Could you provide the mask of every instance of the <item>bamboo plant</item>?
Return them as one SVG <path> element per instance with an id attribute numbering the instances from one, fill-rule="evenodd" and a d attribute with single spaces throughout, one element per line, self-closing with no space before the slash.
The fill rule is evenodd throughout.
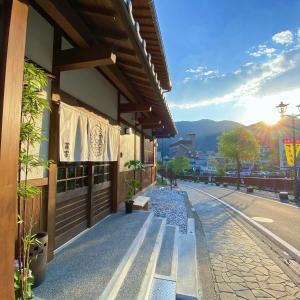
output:
<path id="1" fill-rule="evenodd" d="M 22 98 L 21 121 L 19 149 L 19 161 L 18 184 L 17 205 L 18 215 L 17 228 L 18 226 L 16 254 L 17 258 L 17 263 L 14 276 L 15 294 L 15 299 L 29 299 L 33 298 L 32 287 L 34 280 L 31 274 L 30 267 L 30 263 L 33 258 L 29 257 L 30 247 L 40 244 L 33 232 L 34 222 L 26 207 L 26 200 L 33 199 L 40 193 L 40 189 L 30 184 L 28 179 L 31 171 L 37 167 L 48 168 L 49 161 L 40 158 L 38 154 L 33 154 L 33 149 L 45 140 L 42 129 L 39 125 L 40 121 L 45 110 L 50 110 L 49 103 L 42 95 L 42 91 L 46 88 L 48 82 L 47 77 L 44 71 L 38 68 L 32 63 L 25 61 L 24 66 L 23 91 Z"/>

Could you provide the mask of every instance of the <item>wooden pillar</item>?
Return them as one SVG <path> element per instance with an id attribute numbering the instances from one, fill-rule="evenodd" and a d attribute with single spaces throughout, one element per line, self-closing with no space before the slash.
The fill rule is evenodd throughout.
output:
<path id="1" fill-rule="evenodd" d="M 92 227 L 94 225 L 93 214 L 92 196 L 93 192 L 94 178 L 94 166 L 93 162 L 88 162 L 88 227 Z"/>
<path id="2" fill-rule="evenodd" d="M 55 78 L 52 82 L 51 97 L 50 129 L 49 140 L 49 158 L 52 162 L 49 169 L 48 203 L 47 221 L 48 243 L 48 261 L 52 260 L 54 255 L 55 243 L 55 213 L 56 207 L 57 185 L 57 165 L 59 158 L 59 112 L 60 90 L 60 72 L 54 67 L 56 62 L 55 61 L 56 54 L 61 48 L 61 33 L 56 27 L 54 31 L 53 56 L 53 74 Z"/>
<path id="3" fill-rule="evenodd" d="M 111 173 L 112 191 L 112 213 L 113 213 L 117 212 L 118 206 L 118 188 L 119 168 L 119 161 L 115 161 L 111 163 Z"/>
<path id="4" fill-rule="evenodd" d="M 145 137 L 143 133 L 141 135 L 141 161 L 144 165 L 145 161 Z M 141 184 L 144 189 L 144 181 L 145 175 L 144 173 L 146 172 L 141 172 L 142 176 L 141 174 Z"/>
<path id="5" fill-rule="evenodd" d="M 0 91 L 0 196 L 0 299 L 14 299 L 14 282 L 13 278 L 14 268 L 15 246 L 16 222 L 16 203 L 19 141 L 21 110 L 22 89 L 26 32 L 27 27 L 28 7 L 24 1 L 14 0 L 3 2 L 1 8 L 1 19 L 4 18 L 1 24 L 2 28 L 1 45 L 2 49 L 0 61 L 1 68 Z"/>

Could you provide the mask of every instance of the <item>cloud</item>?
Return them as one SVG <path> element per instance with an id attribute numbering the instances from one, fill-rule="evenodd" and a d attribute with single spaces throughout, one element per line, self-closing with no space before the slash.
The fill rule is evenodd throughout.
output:
<path id="1" fill-rule="evenodd" d="M 190 68 L 185 71 L 186 73 L 190 73 L 190 76 L 184 78 L 182 82 L 184 84 L 194 79 L 194 80 L 198 79 L 206 81 L 214 78 L 225 76 L 225 74 L 220 74 L 218 70 L 211 70 L 204 66 L 199 66 L 196 68 Z"/>
<path id="2" fill-rule="evenodd" d="M 286 30 L 278 33 L 274 35 L 273 34 L 272 40 L 276 43 L 280 44 L 285 45 L 291 44 L 293 41 L 293 34 L 290 30 Z"/>
<path id="3" fill-rule="evenodd" d="M 265 45 L 259 45 L 255 51 L 248 51 L 248 54 L 251 56 L 256 57 L 260 57 L 264 55 L 271 57 L 276 51 L 276 49 L 274 48 L 269 48 Z"/>
<path id="4" fill-rule="evenodd" d="M 179 103 L 174 101 L 170 101 L 170 106 L 173 108 L 184 109 L 190 109 L 200 107 L 205 107 L 232 102 L 237 103 L 243 103 L 247 102 L 246 99 L 264 97 L 272 93 L 272 83 L 276 82 L 276 88 L 278 94 L 284 91 L 295 88 L 300 88 L 296 79 L 292 87 L 288 75 L 289 74 L 293 74 L 293 78 L 298 67 L 299 69 L 298 74 L 300 74 L 300 49 L 295 48 L 293 49 L 285 50 L 276 56 L 263 63 L 248 63 L 243 65 L 236 71 L 224 78 L 219 77 L 218 80 L 214 81 L 211 88 L 207 94 L 204 94 L 197 99 L 192 100 Z M 201 91 L 201 85 L 198 84 L 198 87 Z M 279 81 L 280 75 L 282 79 Z"/>

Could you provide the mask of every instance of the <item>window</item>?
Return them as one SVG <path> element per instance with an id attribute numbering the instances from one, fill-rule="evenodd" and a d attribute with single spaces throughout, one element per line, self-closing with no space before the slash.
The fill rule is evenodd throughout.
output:
<path id="1" fill-rule="evenodd" d="M 145 138 L 144 143 L 144 164 L 153 164 L 154 162 L 154 152 L 153 141 L 152 141 L 149 139 Z"/>
<path id="2" fill-rule="evenodd" d="M 58 165 L 57 186 L 57 193 L 60 193 L 88 186 L 88 167 L 87 163 L 61 163 Z"/>

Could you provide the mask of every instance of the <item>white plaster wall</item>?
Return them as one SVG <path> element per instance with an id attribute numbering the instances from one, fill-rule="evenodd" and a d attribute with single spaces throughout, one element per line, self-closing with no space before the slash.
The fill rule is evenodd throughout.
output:
<path id="1" fill-rule="evenodd" d="M 52 69 L 52 60 L 53 38 L 54 31 L 52 26 L 40 15 L 32 8 L 30 6 L 29 11 L 27 27 L 27 35 L 25 51 L 25 55 L 34 62 L 49 71 L 53 70 Z M 42 158 L 48 160 L 48 150 L 49 142 L 48 144 L 49 134 L 49 113 L 50 112 L 46 111 L 38 122 L 37 121 L 37 126 L 40 127 L 42 132 L 46 139 L 40 145 L 36 145 L 32 150 L 31 148 L 31 153 L 37 154 Z M 43 168 L 39 167 L 34 169 L 29 175 L 29 179 L 40 178 L 48 176 L 48 171 Z M 42 96 L 51 101 L 51 80 L 49 80 L 46 89 L 43 91 Z"/>
<path id="2" fill-rule="evenodd" d="M 122 124 L 121 126 L 120 145 L 120 171 L 127 171 L 128 169 L 124 167 L 125 162 L 126 162 L 129 160 L 133 160 L 134 158 L 134 139 L 135 135 L 133 133 L 129 135 L 128 134 L 124 134 L 124 128 L 128 126 Z"/>
<path id="3" fill-rule="evenodd" d="M 97 70 L 93 69 L 82 69 L 80 70 L 76 70 L 61 72 L 61 89 L 81 101 L 106 114 L 117 121 L 117 112 L 118 98 L 117 91 Z"/>
<path id="4" fill-rule="evenodd" d="M 136 135 L 136 143 L 135 141 L 136 149 L 136 158 L 137 160 L 141 160 L 141 134 L 137 132 Z"/>
<path id="5" fill-rule="evenodd" d="M 27 33 L 26 40 L 25 55 L 36 63 L 45 68 L 46 70 L 51 71 L 52 69 L 52 64 L 53 42 L 54 30 L 52 26 L 40 15 L 32 8 L 30 6 L 29 11 L 27 26 Z"/>
<path id="6" fill-rule="evenodd" d="M 63 91 L 71 95 L 81 101 L 106 114 L 117 121 L 118 107 L 118 94 L 117 90 L 100 72 L 93 68 L 87 68 L 85 69 L 67 71 L 61 72 L 61 79 L 60 84 Z M 62 49 L 68 49 L 72 47 L 63 37 L 62 42 Z"/>

